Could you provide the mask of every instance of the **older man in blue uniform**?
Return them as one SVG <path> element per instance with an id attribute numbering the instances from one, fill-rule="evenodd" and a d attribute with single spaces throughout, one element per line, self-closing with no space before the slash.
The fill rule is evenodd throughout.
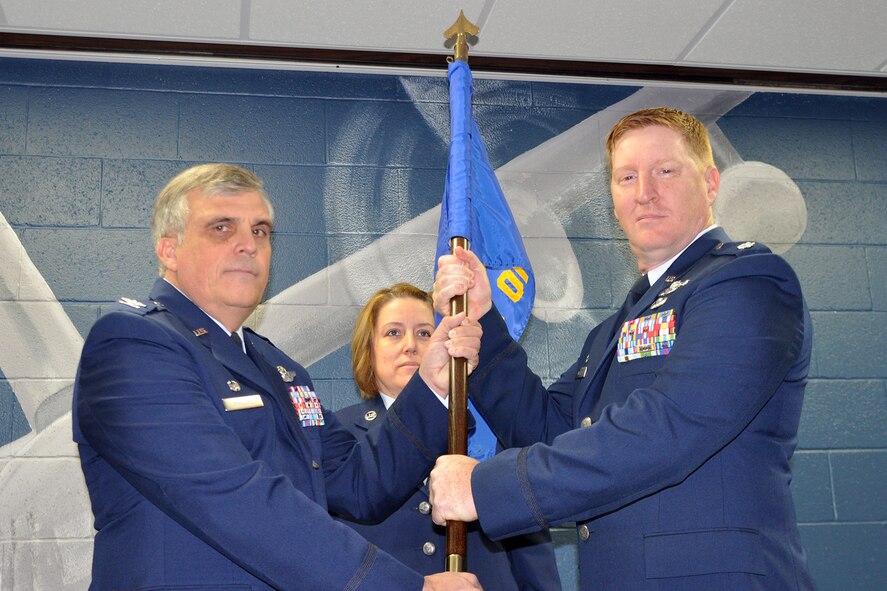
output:
<path id="1" fill-rule="evenodd" d="M 720 183 L 705 127 L 694 117 L 673 109 L 655 108 L 627 115 L 610 132 L 607 142 L 615 216 L 625 232 L 642 274 L 619 311 L 594 328 L 578 352 L 578 360 L 547 390 L 528 369 L 526 355 L 512 339 L 490 302 L 490 286 L 477 258 L 464 251 L 442 258 L 436 284 L 435 305 L 468 290 L 470 313 L 480 318 L 484 332 L 479 365 L 469 382 L 476 406 L 510 449 L 481 464 L 462 456 L 442 456 L 429 477 L 434 519 L 476 520 L 493 539 L 515 535 L 570 521 L 577 523 L 581 587 L 591 590 L 805 590 L 814 588 L 800 542 L 790 490 L 790 467 L 811 354 L 812 325 L 794 272 L 782 259 L 754 242 L 733 243 L 714 223 L 712 209 Z"/>
<path id="2" fill-rule="evenodd" d="M 152 226 L 161 275 L 146 303 L 129 299 L 96 323 L 85 343 L 74 391 L 73 428 L 94 512 L 96 530 L 91 590 L 135 589 L 370 590 L 411 589 L 480 589 L 473 575 L 454 572 L 423 577 L 329 517 L 328 509 L 363 519 L 381 518 L 412 492 L 446 444 L 447 412 L 429 389 L 446 392 L 448 344 L 455 355 L 477 356 L 480 329 L 460 318 L 436 332 L 424 363 L 384 421 L 377 436 L 360 443 L 319 403 L 307 371 L 262 337 L 241 325 L 261 300 L 269 275 L 273 210 L 258 178 L 236 166 L 211 164 L 192 168 L 175 177 L 158 196 Z"/>

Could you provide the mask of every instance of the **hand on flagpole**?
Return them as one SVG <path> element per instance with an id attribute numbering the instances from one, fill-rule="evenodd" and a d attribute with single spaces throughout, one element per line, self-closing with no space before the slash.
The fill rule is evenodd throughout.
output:
<path id="1" fill-rule="evenodd" d="M 421 378 L 430 388 L 442 398 L 447 398 L 449 391 L 449 384 L 450 374 L 449 365 L 450 359 L 460 357 L 466 359 L 469 375 L 477 365 L 482 333 L 482 329 L 477 321 L 466 318 L 464 312 L 454 316 L 445 316 L 431 336 L 426 352 L 418 370 Z"/>
<path id="2" fill-rule="evenodd" d="M 483 590 L 475 575 L 467 572 L 447 572 L 426 576 L 424 580 L 423 591 L 444 591 Z"/>
<path id="3" fill-rule="evenodd" d="M 484 265 L 473 252 L 457 247 L 453 254 L 441 256 L 438 260 L 438 269 L 433 291 L 433 301 L 435 309 L 444 316 L 449 313 L 450 300 L 467 292 L 468 296 L 467 309 L 469 318 L 476 321 L 489 311 L 492 305 L 491 290 L 488 276 Z"/>
<path id="4" fill-rule="evenodd" d="M 480 462 L 473 458 L 461 455 L 443 455 L 438 457 L 435 466 L 430 473 L 428 481 L 429 493 L 429 500 L 432 506 L 432 520 L 439 525 L 445 525 L 447 520 L 470 522 L 478 520 L 471 487 L 471 475 L 475 466 Z"/>

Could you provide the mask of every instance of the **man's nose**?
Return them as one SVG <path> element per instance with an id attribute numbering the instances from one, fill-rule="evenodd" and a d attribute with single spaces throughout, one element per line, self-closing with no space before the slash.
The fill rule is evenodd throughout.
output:
<path id="1" fill-rule="evenodd" d="M 237 252 L 241 252 L 248 255 L 253 256 L 257 253 L 257 243 L 255 235 L 253 233 L 252 228 L 248 228 L 245 230 L 238 231 L 236 246 Z"/>
<path id="2" fill-rule="evenodd" d="M 638 174 L 637 189 L 636 199 L 638 203 L 645 204 L 654 200 L 657 196 L 655 185 L 650 175 L 646 174 Z"/>

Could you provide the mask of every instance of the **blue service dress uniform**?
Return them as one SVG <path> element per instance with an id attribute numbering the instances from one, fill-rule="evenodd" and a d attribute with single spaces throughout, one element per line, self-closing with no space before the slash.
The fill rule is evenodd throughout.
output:
<path id="1" fill-rule="evenodd" d="M 359 441 L 317 402 L 307 371 L 252 330 L 243 330 L 248 357 L 211 318 L 164 280 L 157 280 L 148 305 L 132 300 L 97 321 L 85 343 L 74 390 L 73 429 L 92 505 L 96 528 L 91 589 L 98 591 L 187 589 L 230 590 L 358 589 L 363 590 L 422 589 L 423 576 L 378 549 L 348 527 L 329 518 L 329 509 L 361 519 L 380 519 L 396 508 L 395 501 L 416 488 L 446 445 L 446 410 L 416 375 L 372 436 Z"/>
<path id="2" fill-rule="evenodd" d="M 559 591 L 561 587 L 555 556 L 548 532 L 539 532 L 495 542 L 481 532 L 476 522 L 467 526 L 467 570 L 475 574 L 485 591 Z M 430 574 L 443 571 L 446 554 L 446 528 L 432 523 L 427 486 L 421 484 L 395 512 L 380 523 L 365 523 L 343 520 L 368 540 L 422 574 Z M 386 411 L 383 400 L 378 396 L 337 411 L 337 418 L 359 439 L 365 438 L 381 426 Z"/>
<path id="3" fill-rule="evenodd" d="M 794 450 L 812 344 L 811 321 L 795 274 L 784 260 L 756 243 L 732 243 L 719 227 L 694 241 L 628 312 L 624 322 L 614 314 L 591 331 L 576 362 L 547 390 L 528 369 L 525 352 L 512 340 L 495 309 L 484 316 L 480 365 L 468 380 L 475 403 L 509 449 L 475 468 L 472 477 L 474 498 L 483 530 L 496 539 L 568 522 L 577 523 L 581 585 L 587 590 L 805 590 L 814 588 L 800 542 L 791 494 L 789 461 Z"/>

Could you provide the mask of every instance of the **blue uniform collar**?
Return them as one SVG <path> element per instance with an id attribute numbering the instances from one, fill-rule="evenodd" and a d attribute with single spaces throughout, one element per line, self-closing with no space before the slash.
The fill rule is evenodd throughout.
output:
<path id="1" fill-rule="evenodd" d="M 721 227 L 715 227 L 698 238 L 686 248 L 682 254 L 670 265 L 662 277 L 667 279 L 681 276 L 706 253 L 713 249 L 720 243 L 726 243 L 730 241 L 729 237 Z M 663 283 L 662 278 L 656 283 Z"/>
<path id="2" fill-rule="evenodd" d="M 228 334 L 208 315 L 176 288 L 161 277 L 154 284 L 150 296 L 157 306 L 173 314 L 197 339 L 201 344 L 208 348 L 220 363 L 249 382 L 255 387 L 267 391 L 271 385 L 266 377 L 253 362 L 232 340 Z M 255 349 L 252 332 L 244 331 L 244 338 L 248 350 Z"/>
<path id="3" fill-rule="evenodd" d="M 640 311 L 644 310 L 650 306 L 667 284 L 674 281 L 685 273 L 707 253 L 711 251 L 720 243 L 728 242 L 729 238 L 722 228 L 716 227 L 702 235 L 689 245 L 679 257 L 670 265 L 665 273 L 649 288 L 635 305 L 628 311 L 627 318 L 636 318 Z M 586 374 L 585 380 L 593 380 L 609 361 L 610 357 L 604 354 L 614 350 L 619 337 L 618 329 L 612 325 L 618 320 L 616 313 L 601 324 L 602 330 L 614 334 L 604 349 L 595 349 L 593 356 L 589 351 L 583 350 L 583 354 L 588 358 L 592 357 L 598 360 L 597 364 L 590 373 Z"/>

